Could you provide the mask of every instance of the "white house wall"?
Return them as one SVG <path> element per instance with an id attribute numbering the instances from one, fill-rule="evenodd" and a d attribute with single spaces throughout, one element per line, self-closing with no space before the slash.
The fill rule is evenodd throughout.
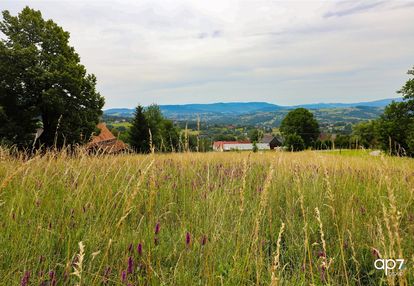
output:
<path id="1" fill-rule="evenodd" d="M 249 143 L 244 143 L 242 144 L 223 144 L 223 149 L 224 151 L 239 150 L 252 150 L 253 148 L 253 144 Z M 270 148 L 269 144 L 267 143 L 257 143 L 256 145 L 259 150 L 269 150 Z"/>

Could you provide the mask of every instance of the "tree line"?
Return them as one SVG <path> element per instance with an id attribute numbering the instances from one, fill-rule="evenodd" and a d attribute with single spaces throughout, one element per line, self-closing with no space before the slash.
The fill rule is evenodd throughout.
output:
<path id="1" fill-rule="evenodd" d="M 211 141 L 199 137 L 198 132 L 195 134 L 190 134 L 187 128 L 183 130 L 174 124 L 171 120 L 164 118 L 158 105 L 153 104 L 145 108 L 141 105 L 138 105 L 135 110 L 131 128 L 128 131 L 128 135 L 127 139 L 130 145 L 133 150 L 140 153 L 159 152 L 172 152 L 195 151 L 200 151 L 202 152 L 210 150 Z"/>
<path id="2" fill-rule="evenodd" d="M 298 151 L 308 148 L 317 149 L 353 149 L 358 148 L 381 149 L 391 155 L 406 156 L 414 157 L 414 67 L 406 72 L 410 77 L 401 89 L 397 93 L 402 95 L 402 101 L 398 102 L 394 101 L 386 107 L 382 115 L 378 119 L 363 122 L 353 125 L 351 135 L 340 134 L 331 138 L 323 140 L 319 139 L 319 128 L 316 120 L 311 112 L 303 108 L 299 108 L 289 112 L 282 122 L 280 129 L 285 138 L 284 144 L 289 150 Z"/>
<path id="3" fill-rule="evenodd" d="M 3 11 L 0 23 L 0 32 L 5 35 L 0 41 L 0 144 L 13 145 L 21 149 L 33 148 L 42 146 L 51 147 L 73 146 L 89 142 L 92 135 L 98 133 L 96 126 L 102 115 L 105 100 L 96 89 L 96 77 L 88 72 L 80 62 L 80 57 L 69 43 L 70 34 L 51 20 L 44 20 L 40 11 L 25 7 L 17 16 L 13 16 L 7 11 Z M 283 119 L 280 130 L 284 137 L 284 145 L 290 150 L 297 151 L 309 148 L 321 149 L 328 148 L 357 148 L 361 146 L 368 148 L 380 148 L 392 155 L 414 156 L 414 68 L 408 71 L 410 78 L 398 92 L 402 97 L 402 102 L 394 102 L 387 106 L 379 119 L 360 123 L 354 126 L 352 135 L 339 135 L 333 140 L 319 140 L 319 124 L 310 111 L 301 108 L 292 111 Z M 128 139 L 133 149 L 139 152 L 146 153 L 154 151 L 168 152 L 179 151 L 208 151 L 211 147 L 211 141 L 181 129 L 170 120 L 164 118 L 158 106 L 152 105 L 146 108 L 137 105 L 131 130 L 128 133 Z M 254 142 L 258 142 L 263 134 L 254 130 L 249 135 Z"/>
<path id="4" fill-rule="evenodd" d="M 335 148 L 361 148 L 380 149 L 391 155 L 406 156 L 414 157 L 414 67 L 406 72 L 410 77 L 403 86 L 397 93 L 402 95 L 402 101 L 394 101 L 385 108 L 383 113 L 378 119 L 362 122 L 354 125 L 353 130 L 351 135 L 343 135 L 337 136 L 331 144 L 335 144 Z"/>

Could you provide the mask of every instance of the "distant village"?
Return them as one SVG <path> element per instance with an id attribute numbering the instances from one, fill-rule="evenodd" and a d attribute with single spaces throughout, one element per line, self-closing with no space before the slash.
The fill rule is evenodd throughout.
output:
<path id="1" fill-rule="evenodd" d="M 282 148 L 283 144 L 283 138 L 280 136 L 274 136 L 270 134 L 264 134 L 259 142 L 250 142 L 249 140 L 241 141 L 214 141 L 212 144 L 212 150 L 217 152 L 232 151 L 251 151 L 257 148 L 257 150 L 276 150 Z M 87 145 L 87 150 L 94 150 L 104 152 L 109 154 L 113 154 L 131 151 L 130 146 L 118 138 L 110 131 L 105 123 L 101 122 L 96 126 L 100 131 L 99 135 L 94 135 L 91 140 Z"/>

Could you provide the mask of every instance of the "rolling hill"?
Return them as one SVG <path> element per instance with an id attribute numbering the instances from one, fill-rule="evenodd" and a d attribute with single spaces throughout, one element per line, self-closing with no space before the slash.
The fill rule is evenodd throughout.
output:
<path id="1" fill-rule="evenodd" d="M 173 119 L 185 119 L 189 117 L 193 118 L 198 115 L 205 117 L 232 117 L 235 115 L 241 115 L 272 112 L 284 110 L 289 110 L 294 108 L 303 107 L 309 109 L 324 109 L 347 108 L 366 107 L 379 108 L 383 108 L 394 100 L 400 100 L 398 99 L 384 99 L 380 100 L 367 102 L 347 103 L 320 103 L 291 106 L 284 106 L 263 102 L 233 102 L 223 103 L 225 102 L 206 104 L 195 104 L 173 105 L 160 105 L 161 110 L 166 117 Z M 104 114 L 108 116 L 132 117 L 134 109 L 122 108 L 105 109 Z"/>
<path id="2" fill-rule="evenodd" d="M 292 109 L 300 107 L 310 109 L 322 126 L 343 126 L 366 120 L 376 119 L 382 114 L 384 107 L 394 100 L 400 101 L 402 99 L 384 99 L 370 102 L 344 103 L 320 103 L 291 106 L 284 106 L 263 102 L 241 102 L 198 104 L 172 105 L 160 105 L 160 108 L 165 117 L 178 122 L 195 122 L 199 116 L 201 121 L 210 124 L 229 124 L 259 126 L 278 127 L 286 114 Z M 129 118 L 133 116 L 134 109 L 122 108 L 110 109 L 104 111 L 104 117 L 113 119 L 120 118 Z"/>

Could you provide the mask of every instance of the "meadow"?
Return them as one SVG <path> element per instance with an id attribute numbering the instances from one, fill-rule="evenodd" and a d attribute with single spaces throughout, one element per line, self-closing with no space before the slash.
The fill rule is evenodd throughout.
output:
<path id="1" fill-rule="evenodd" d="M 30 159 L 11 155 L 8 150 L 0 149 L 0 285 L 414 285 L 414 160 L 396 157 L 350 156 L 327 152 L 203 153 L 129 155 L 114 156 L 59 153 L 50 153 Z M 404 258 L 404 268 L 388 275 L 374 268 L 374 261 L 381 258 Z"/>

